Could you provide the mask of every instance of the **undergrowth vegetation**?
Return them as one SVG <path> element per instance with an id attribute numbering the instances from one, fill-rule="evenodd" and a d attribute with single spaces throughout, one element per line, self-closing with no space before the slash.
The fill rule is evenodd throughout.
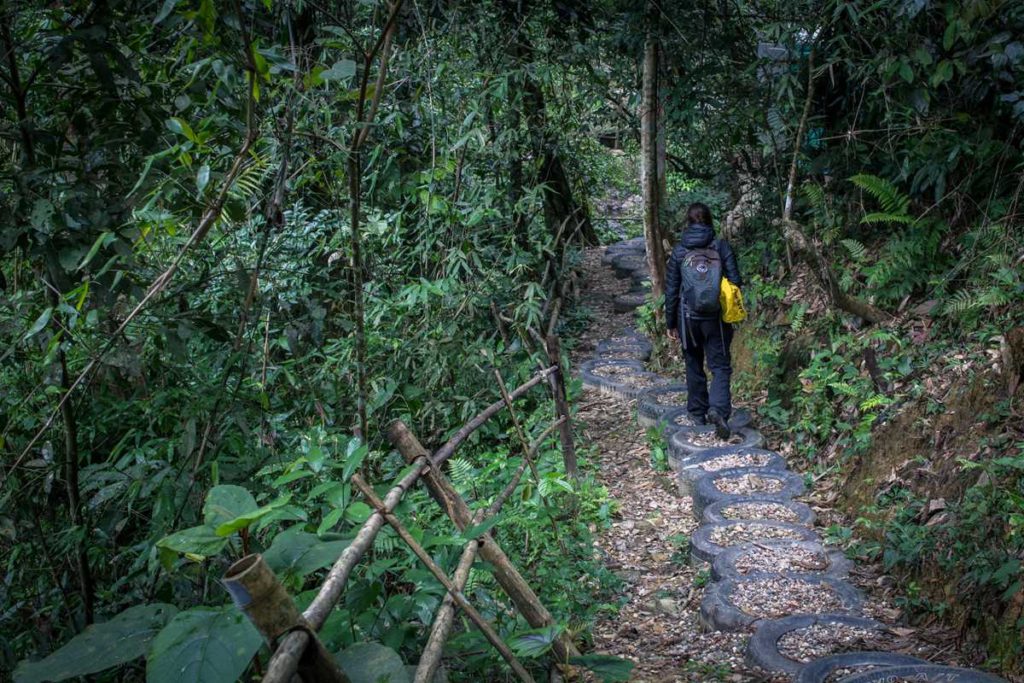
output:
<path id="1" fill-rule="evenodd" d="M 391 419 L 404 419 L 430 449 L 500 395 L 495 371 L 511 388 L 549 360 L 535 344 L 560 304 L 558 331 L 569 348 L 587 313 L 571 307 L 571 277 L 581 246 L 641 234 L 640 212 L 616 226 L 591 214 L 598 196 L 634 194 L 644 40 L 659 45 L 666 191 L 661 215 L 671 234 L 690 200 L 706 201 L 740 250 L 749 305 L 744 390 L 762 397 L 761 423 L 783 430 L 809 468 L 839 475 L 859 522 L 834 534 L 900 575 L 908 619 L 935 612 L 977 632 L 995 666 L 1021 668 L 1024 434 L 1020 431 L 1021 395 L 1000 358 L 1019 358 L 1024 294 L 1024 4 L 996 0 L 638 3 L 613 0 L 467 3 L 163 0 L 48 3 L 28 0 L 0 8 L 0 212 L 0 465 L 0 668 L 28 682 L 97 673 L 101 680 L 177 680 L 170 663 L 196 657 L 196 682 L 260 677 L 268 653 L 217 582 L 241 554 L 261 550 L 303 604 L 371 511 L 351 485 L 356 472 L 381 489 L 406 467 L 381 434 Z M 616 513 L 581 443 L 581 477 L 573 480 L 552 437 L 493 530 L 557 622 L 537 632 L 511 611 L 487 565 L 478 563 L 465 593 L 538 673 L 557 635 L 569 632 L 585 651 L 595 615 L 616 609 L 616 580 L 594 556 L 591 538 Z M 383 531 L 323 631 L 328 646 L 358 661 L 368 647 L 398 666 L 416 661 L 444 591 L 389 529 Z M 497 495 L 523 455 L 507 413 L 481 427 L 446 469 L 460 492 L 481 507 Z M 424 547 L 449 572 L 467 539 L 418 488 L 397 511 Z M 452 680 L 498 680 L 506 667 L 473 628 L 460 628 L 449 644 Z M 529 437 L 552 420 L 551 398 L 539 386 L 515 404 Z M 881 462 L 889 427 L 908 415 L 904 432 L 922 435 L 898 462 Z M 241 647 L 216 662 L 198 650 L 196 633 Z M 639 325 L 664 346 L 656 300 L 640 310 Z M 950 405 L 957 387 L 974 387 L 992 399 Z M 603 662 L 606 680 L 627 677 L 620 663 Z M 664 448 L 653 442 L 652 464 L 664 467 Z M 863 473 L 881 465 L 892 481 Z"/>

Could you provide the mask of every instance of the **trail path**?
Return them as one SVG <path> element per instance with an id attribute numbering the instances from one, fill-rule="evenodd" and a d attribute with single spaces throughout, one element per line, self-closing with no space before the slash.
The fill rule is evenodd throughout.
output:
<path id="1" fill-rule="evenodd" d="M 798 497 L 817 512 L 818 525 L 799 529 L 815 538 L 802 556 L 791 543 L 760 535 L 763 527 L 742 530 L 735 537 L 748 537 L 751 561 L 766 563 L 769 573 L 744 577 L 730 593 L 723 582 L 712 580 L 708 563 L 691 561 L 691 540 L 705 523 L 695 514 L 693 497 L 679 493 L 675 469 L 660 471 L 653 466 L 645 429 L 636 422 L 637 400 L 627 399 L 629 384 L 644 372 L 633 367 L 607 377 L 584 373 L 585 392 L 580 413 L 585 440 L 595 446 L 600 458 L 600 475 L 618 506 L 617 519 L 596 543 L 608 567 L 624 580 L 623 605 L 619 613 L 596 623 L 594 650 L 634 660 L 633 681 L 791 681 L 802 663 L 840 652 L 881 650 L 915 656 L 926 663 L 961 666 L 965 663 L 950 632 L 895 626 L 900 615 L 884 594 L 892 582 L 867 570 L 849 567 L 837 552 L 830 556 L 820 542 L 821 525 L 836 521 L 837 514 L 820 505 L 813 489 Z M 647 340 L 631 330 L 633 312 L 616 312 L 615 298 L 633 289 L 630 277 L 617 278 L 610 263 L 602 263 L 604 248 L 588 250 L 582 265 L 582 303 L 592 313 L 591 323 L 574 351 L 574 367 L 588 369 L 600 344 L 607 358 L 634 359 Z M 939 680 L 973 682 L 1000 680 L 971 672 L 955 674 L 961 678 L 930 678 L 950 674 L 918 669 L 879 678 L 883 669 L 855 666 L 813 681 L 840 681 L 839 675 L 860 673 L 868 681 Z M 824 616 L 780 638 L 765 638 L 770 624 L 779 624 L 778 618 L 803 612 L 828 613 L 838 612 L 870 620 L 845 624 Z M 789 671 L 761 667 L 749 644 L 753 634 L 784 654 Z M 740 494 L 772 483 L 764 468 L 719 480 L 724 489 L 738 481 Z M 762 510 L 754 507 L 732 509 L 740 520 L 758 519 Z M 749 613 L 765 617 L 751 625 L 722 624 Z M 790 499 L 781 491 L 769 516 L 789 512 L 783 509 Z M 735 447 L 716 454 L 742 453 L 745 458 L 763 450 Z M 693 455 L 672 448 L 677 466 Z M 683 427 L 684 439 L 711 441 Z M 737 523 L 727 523 L 726 545 L 731 539 Z M 792 576 L 784 577 L 777 572 L 788 562 Z M 783 473 L 779 476 L 799 480 L 799 476 Z M 792 508 L 811 511 L 797 502 Z"/>

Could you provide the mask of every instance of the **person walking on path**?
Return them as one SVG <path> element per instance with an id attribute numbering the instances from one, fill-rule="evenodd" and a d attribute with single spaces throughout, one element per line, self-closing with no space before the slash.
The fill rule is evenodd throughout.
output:
<path id="1" fill-rule="evenodd" d="M 726 239 L 715 239 L 710 208 L 702 203 L 693 203 L 687 210 L 687 224 L 671 254 L 666 271 L 665 312 L 668 336 L 675 341 L 682 341 L 686 367 L 687 411 L 696 424 L 713 424 L 719 437 L 725 439 L 732 433 L 727 424 L 732 412 L 730 382 L 732 373 L 730 347 L 733 335 L 732 325 L 722 321 L 719 294 L 723 275 L 738 287 L 743 285 L 736 256 Z M 710 393 L 704 367 L 705 359 L 712 374 Z"/>

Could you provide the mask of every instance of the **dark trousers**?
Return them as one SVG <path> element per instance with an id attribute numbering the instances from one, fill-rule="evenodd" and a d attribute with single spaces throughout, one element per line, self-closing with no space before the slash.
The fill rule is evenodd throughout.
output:
<path id="1" fill-rule="evenodd" d="M 731 395 L 730 384 L 732 371 L 730 349 L 733 333 L 732 326 L 719 320 L 698 320 L 686 318 L 680 328 L 686 367 L 687 393 L 687 409 L 690 415 L 699 420 L 703 419 L 711 407 L 727 420 L 731 415 Z M 712 374 L 712 379 L 709 396 L 707 377 L 704 370 L 705 359 Z"/>

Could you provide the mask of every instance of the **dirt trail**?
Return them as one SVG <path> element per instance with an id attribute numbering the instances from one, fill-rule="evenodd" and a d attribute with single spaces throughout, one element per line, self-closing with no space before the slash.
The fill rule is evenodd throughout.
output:
<path id="1" fill-rule="evenodd" d="M 700 622 L 700 607 L 710 573 L 694 568 L 689 561 L 689 538 L 698 526 L 690 498 L 678 495 L 673 471 L 658 471 L 652 464 L 645 429 L 635 421 L 635 403 L 585 388 L 579 417 L 585 440 L 596 447 L 600 458 L 600 476 L 619 507 L 616 522 L 596 541 L 608 567 L 624 580 L 623 595 L 625 602 L 619 613 L 598 622 L 594 629 L 594 651 L 625 657 L 637 663 L 631 680 L 639 682 L 684 681 L 790 681 L 790 676 L 772 676 L 751 668 L 744 659 L 749 634 L 706 630 Z M 633 324 L 633 314 L 614 312 L 612 298 L 629 290 L 629 279 L 617 279 L 602 261 L 603 249 L 588 250 L 581 266 L 581 302 L 591 313 L 591 323 L 573 352 L 575 367 L 592 356 L 597 342 L 616 335 Z M 890 648 L 943 664 L 964 665 L 949 631 L 896 628 Z M 884 594 L 892 582 L 866 569 L 855 569 L 848 580 L 867 594 L 861 614 L 893 625 L 900 615 Z M 801 499 L 815 507 L 820 526 L 837 520 L 834 512 L 816 506 L 813 491 Z"/>

